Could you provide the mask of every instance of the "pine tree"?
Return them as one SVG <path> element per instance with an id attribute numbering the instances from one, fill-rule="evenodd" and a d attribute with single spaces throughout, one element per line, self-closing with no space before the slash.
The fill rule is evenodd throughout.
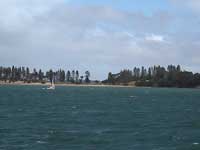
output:
<path id="1" fill-rule="evenodd" d="M 71 74 L 69 70 L 68 69 L 66 77 L 68 83 L 69 81 L 70 83 L 71 75 Z"/>
<path id="2" fill-rule="evenodd" d="M 88 71 L 86 71 L 85 74 L 85 82 L 88 83 L 90 82 L 90 78 L 89 80 L 90 76 L 90 72 Z"/>
<path id="3" fill-rule="evenodd" d="M 76 83 L 80 82 L 79 81 L 79 72 L 80 71 L 76 70 Z"/>

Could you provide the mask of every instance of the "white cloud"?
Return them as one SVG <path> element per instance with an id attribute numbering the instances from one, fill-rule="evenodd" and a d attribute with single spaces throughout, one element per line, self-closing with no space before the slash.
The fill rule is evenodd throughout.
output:
<path id="1" fill-rule="evenodd" d="M 157 35 L 153 34 L 151 35 L 149 37 L 149 35 L 145 37 L 145 40 L 149 41 L 158 42 L 164 42 L 164 37 L 160 35 Z"/>

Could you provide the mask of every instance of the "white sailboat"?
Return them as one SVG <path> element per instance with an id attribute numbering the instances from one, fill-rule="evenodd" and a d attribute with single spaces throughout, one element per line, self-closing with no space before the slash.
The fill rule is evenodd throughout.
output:
<path id="1" fill-rule="evenodd" d="M 54 80 L 52 80 L 51 85 L 46 89 L 51 90 L 55 90 L 55 87 Z"/>

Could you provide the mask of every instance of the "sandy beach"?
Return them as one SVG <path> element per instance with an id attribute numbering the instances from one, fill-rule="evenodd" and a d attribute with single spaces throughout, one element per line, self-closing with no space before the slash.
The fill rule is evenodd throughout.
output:
<path id="1" fill-rule="evenodd" d="M 63 83 L 57 83 L 54 85 L 59 86 L 74 87 L 130 87 L 128 88 L 136 87 L 133 85 L 126 85 L 128 86 L 122 85 L 114 85 L 98 84 L 79 84 Z M 3 85 L 11 85 L 26 86 L 50 86 L 50 83 L 38 83 L 40 82 L 34 83 L 25 83 L 21 81 L 15 82 L 10 82 L 12 83 L 6 82 L 2 82 L 1 80 L 0 85 L 0 86 Z"/>

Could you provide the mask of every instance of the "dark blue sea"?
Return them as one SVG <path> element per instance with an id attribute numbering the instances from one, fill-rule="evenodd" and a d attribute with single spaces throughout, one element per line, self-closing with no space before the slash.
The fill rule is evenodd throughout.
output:
<path id="1" fill-rule="evenodd" d="M 41 86 L 0 86 L 0 150 L 200 150 L 200 90 L 196 89 L 156 88 L 127 88 L 83 87 L 57 87 L 55 91 L 43 90 Z"/>

